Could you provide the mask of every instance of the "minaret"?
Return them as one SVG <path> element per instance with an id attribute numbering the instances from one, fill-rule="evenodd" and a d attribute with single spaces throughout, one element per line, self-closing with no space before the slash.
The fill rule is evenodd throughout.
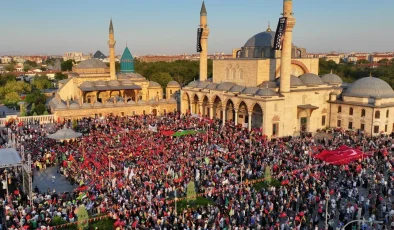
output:
<path id="1" fill-rule="evenodd" d="M 296 21 L 294 17 L 293 18 L 292 5 L 292 0 L 284 0 L 283 5 L 283 17 L 287 17 L 287 22 L 285 30 L 282 48 L 281 55 L 281 64 L 280 75 L 281 79 L 280 86 L 280 92 L 282 93 L 286 93 L 290 91 L 290 86 L 291 64 L 291 60 L 292 38 L 292 32 L 293 28 L 295 25 Z"/>
<path id="2" fill-rule="evenodd" d="M 201 37 L 201 46 L 202 50 L 200 53 L 200 76 L 198 80 L 203 81 L 207 80 L 207 63 L 208 47 L 207 43 L 209 34 L 209 29 L 207 23 L 207 12 L 206 10 L 204 1 L 203 1 L 200 13 L 200 28 L 204 28 Z"/>
<path id="3" fill-rule="evenodd" d="M 110 65 L 110 78 L 111 80 L 115 80 L 117 79 L 115 67 L 115 46 L 116 42 L 114 38 L 114 32 L 112 20 L 111 18 L 109 29 L 109 39 L 108 43 L 109 47 Z"/>

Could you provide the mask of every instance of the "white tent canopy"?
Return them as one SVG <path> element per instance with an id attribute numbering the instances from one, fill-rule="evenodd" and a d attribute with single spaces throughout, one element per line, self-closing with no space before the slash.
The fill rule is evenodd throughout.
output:
<path id="1" fill-rule="evenodd" d="M 19 154 L 16 150 L 15 148 L 3 148 L 5 149 L 0 149 L 0 168 L 12 167 L 16 166 L 20 166 L 22 165 L 21 158 Z"/>
<path id="2" fill-rule="evenodd" d="M 83 133 L 76 132 L 71 129 L 65 128 L 58 130 L 56 133 L 48 135 L 48 138 L 57 140 L 61 141 L 62 140 L 67 140 L 80 137 L 82 134 Z"/>

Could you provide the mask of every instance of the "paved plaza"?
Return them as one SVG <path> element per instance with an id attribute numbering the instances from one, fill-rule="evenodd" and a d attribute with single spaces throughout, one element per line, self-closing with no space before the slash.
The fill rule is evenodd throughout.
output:
<path id="1" fill-rule="evenodd" d="M 58 173 L 57 172 L 57 167 L 51 167 L 44 170 L 38 171 L 35 170 L 34 174 L 33 189 L 37 186 L 41 192 L 46 192 L 49 188 L 52 192 L 54 188 L 57 192 L 63 193 L 61 192 L 71 192 L 77 186 L 72 186 L 68 180 L 62 175 Z"/>

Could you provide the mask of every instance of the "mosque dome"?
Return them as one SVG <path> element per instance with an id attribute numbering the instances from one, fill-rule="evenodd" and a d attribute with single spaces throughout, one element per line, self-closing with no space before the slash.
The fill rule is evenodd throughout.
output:
<path id="1" fill-rule="evenodd" d="M 90 88 L 94 87 L 94 83 L 89 81 L 87 81 L 83 82 L 80 86 L 82 88 Z"/>
<path id="2" fill-rule="evenodd" d="M 194 87 L 193 88 L 197 86 L 199 82 L 200 81 L 195 81 L 197 80 L 191 82 L 186 86 L 190 87 Z"/>
<path id="3" fill-rule="evenodd" d="M 114 105 L 115 104 L 111 101 L 107 101 L 104 105 L 106 107 L 113 107 Z"/>
<path id="4" fill-rule="evenodd" d="M 165 99 L 161 99 L 160 98 L 159 103 L 167 103 L 167 100 Z"/>
<path id="5" fill-rule="evenodd" d="M 106 86 L 107 85 L 105 81 L 100 80 L 93 83 L 97 86 Z"/>
<path id="6" fill-rule="evenodd" d="M 255 35 L 248 39 L 244 46 L 245 47 L 273 47 L 275 36 L 275 31 L 271 31 L 270 29 L 267 29 L 267 31 L 262 32 Z"/>
<path id="7" fill-rule="evenodd" d="M 332 73 L 332 70 L 331 73 L 323 75 L 321 78 L 324 83 L 333 84 L 342 84 L 343 82 L 341 78 L 337 75 Z"/>
<path id="8" fill-rule="evenodd" d="M 161 88 L 161 85 L 159 83 L 152 81 L 150 81 L 149 84 L 148 88 Z"/>
<path id="9" fill-rule="evenodd" d="M 236 85 L 235 83 L 229 82 L 223 82 L 219 84 L 218 85 L 216 89 L 218 90 L 225 91 L 229 91 L 232 87 Z"/>
<path id="10" fill-rule="evenodd" d="M 105 63 L 97 59 L 90 59 L 82 61 L 73 68 L 80 69 L 90 69 L 105 68 L 109 68 Z"/>
<path id="11" fill-rule="evenodd" d="M 66 103 L 65 105 L 62 101 L 61 101 L 57 103 L 56 108 L 57 109 L 67 109 Z"/>
<path id="12" fill-rule="evenodd" d="M 93 105 L 94 108 L 99 108 L 103 106 L 101 102 L 95 102 Z"/>
<path id="13" fill-rule="evenodd" d="M 317 75 L 312 73 L 305 73 L 299 77 L 300 80 L 307 85 L 320 85 L 324 84 L 324 83 L 321 78 Z"/>
<path id="14" fill-rule="evenodd" d="M 172 97 L 169 99 L 169 103 L 177 103 L 176 99 Z"/>
<path id="15" fill-rule="evenodd" d="M 218 85 L 217 83 L 211 83 L 205 88 L 211 90 L 215 90 Z"/>
<path id="16" fill-rule="evenodd" d="M 84 103 L 82 106 L 82 108 L 92 108 L 92 105 L 89 103 Z"/>
<path id="17" fill-rule="evenodd" d="M 248 87 L 246 88 L 241 92 L 244 94 L 254 94 L 259 90 L 261 89 L 257 87 Z"/>
<path id="18" fill-rule="evenodd" d="M 210 83 L 211 82 L 201 81 L 196 85 L 196 88 L 206 88 Z"/>
<path id="19" fill-rule="evenodd" d="M 266 81 L 262 82 L 259 86 L 259 87 L 264 88 L 277 88 L 278 86 L 278 82 L 269 81 Z"/>
<path id="20" fill-rule="evenodd" d="M 120 83 L 123 85 L 134 85 L 134 83 L 129 79 L 125 79 L 127 80 L 124 80 Z"/>
<path id="21" fill-rule="evenodd" d="M 120 84 L 121 83 L 117 80 L 110 80 L 108 83 L 109 86 L 119 86 Z"/>
<path id="22" fill-rule="evenodd" d="M 300 86 L 304 86 L 306 85 L 301 79 L 294 75 L 291 75 L 290 78 L 290 85 L 291 87 Z M 279 76 L 275 81 L 279 82 L 280 84 L 280 80 L 281 80 Z"/>
<path id="23" fill-rule="evenodd" d="M 234 86 L 228 91 L 233 92 L 238 92 L 238 93 L 242 92 L 245 88 L 245 87 L 240 85 L 236 85 Z"/>
<path id="24" fill-rule="evenodd" d="M 75 103 L 72 103 L 69 107 L 69 108 L 74 109 L 79 109 L 80 105 L 79 107 L 79 104 Z"/>
<path id="25" fill-rule="evenodd" d="M 136 104 L 135 101 L 131 100 L 126 103 L 130 105 Z"/>
<path id="26" fill-rule="evenodd" d="M 389 98 L 394 97 L 394 92 L 390 85 L 386 82 L 378 78 L 372 77 L 366 77 L 358 80 L 353 83 L 347 88 L 343 94 L 345 96 L 364 97 L 368 97 Z"/>
<path id="27" fill-rule="evenodd" d="M 167 85 L 167 87 L 180 87 L 180 84 L 178 82 L 174 81 L 170 81 Z"/>
<path id="28" fill-rule="evenodd" d="M 265 97 L 278 96 L 278 94 L 273 90 L 269 88 L 263 88 L 259 90 L 254 94 L 256 95 Z"/>

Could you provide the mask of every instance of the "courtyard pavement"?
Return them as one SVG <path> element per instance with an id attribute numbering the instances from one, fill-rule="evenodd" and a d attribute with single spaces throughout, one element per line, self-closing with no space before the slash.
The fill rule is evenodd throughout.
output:
<path id="1" fill-rule="evenodd" d="M 38 171 L 34 170 L 34 174 L 33 189 L 37 186 L 41 192 L 47 192 L 48 188 L 49 188 L 51 192 L 55 189 L 57 193 L 58 192 L 71 192 L 77 186 L 72 186 L 68 180 L 62 175 L 58 173 L 57 172 L 57 167 L 49 167 L 44 170 Z"/>

